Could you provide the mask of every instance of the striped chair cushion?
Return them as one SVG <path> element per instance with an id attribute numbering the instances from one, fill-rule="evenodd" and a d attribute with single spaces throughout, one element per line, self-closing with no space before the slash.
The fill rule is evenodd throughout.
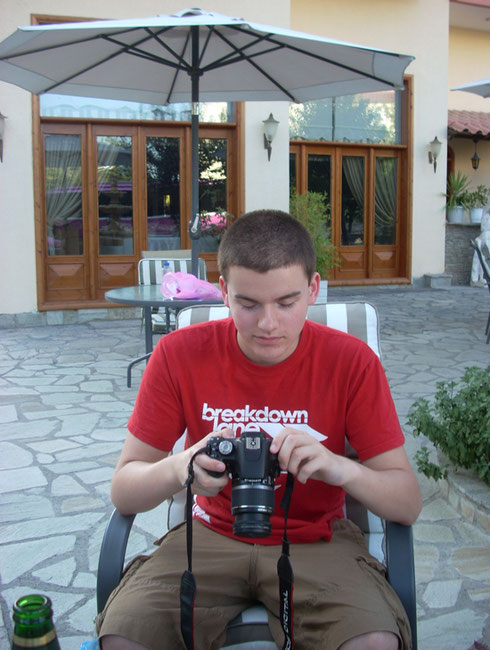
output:
<path id="1" fill-rule="evenodd" d="M 369 303 L 327 303 L 325 304 L 316 304 L 309 307 L 307 317 L 312 320 L 336 329 L 349 333 L 366 342 L 380 358 L 381 354 L 379 340 L 378 319 L 376 309 Z M 204 305 L 183 309 L 178 316 L 178 328 L 197 323 L 225 318 L 231 315 L 227 306 L 208 306 Z"/>
<path id="2" fill-rule="evenodd" d="M 170 257 L 168 258 L 144 258 L 139 261 L 138 268 L 138 278 L 139 284 L 147 285 L 154 284 L 161 284 L 164 272 L 164 266 L 167 261 L 171 272 L 178 272 L 191 273 L 192 267 L 192 262 L 191 258 Z M 152 323 L 153 331 L 157 333 L 166 333 L 167 331 L 175 329 L 175 313 L 171 310 L 154 308 L 152 311 Z M 206 267 L 205 260 L 199 258 L 198 263 L 198 277 L 206 281 Z"/>
<path id="3" fill-rule="evenodd" d="M 163 276 L 164 266 L 167 261 L 171 272 L 178 272 L 191 273 L 192 267 L 192 263 L 191 258 L 144 258 L 139 261 L 138 268 L 138 278 L 139 284 L 147 285 L 152 284 L 161 284 Z M 198 277 L 202 279 L 206 280 L 206 267 L 204 259 L 198 259 Z"/>

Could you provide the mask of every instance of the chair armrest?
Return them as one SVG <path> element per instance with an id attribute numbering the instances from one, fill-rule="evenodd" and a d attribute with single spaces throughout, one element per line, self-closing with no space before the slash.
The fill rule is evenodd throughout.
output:
<path id="1" fill-rule="evenodd" d="M 135 515 L 122 515 L 116 508 L 112 514 L 103 537 L 99 558 L 97 577 L 97 610 L 99 614 L 102 611 L 110 594 L 118 584 L 122 574 L 127 544 L 129 535 Z"/>
<path id="2" fill-rule="evenodd" d="M 412 649 L 417 650 L 417 623 L 415 577 L 413 549 L 413 538 L 412 527 L 389 521 L 386 521 L 386 560 L 388 580 L 403 604 L 409 620 L 412 633 Z"/>

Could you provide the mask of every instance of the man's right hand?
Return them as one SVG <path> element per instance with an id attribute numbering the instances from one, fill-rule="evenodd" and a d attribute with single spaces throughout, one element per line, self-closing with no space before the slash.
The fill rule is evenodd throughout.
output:
<path id="1" fill-rule="evenodd" d="M 228 483 L 229 477 L 226 471 L 226 465 L 221 461 L 211 458 L 205 452 L 197 455 L 193 462 L 194 470 L 194 480 L 192 484 L 192 493 L 205 496 L 216 496 Z M 190 460 L 195 453 L 207 445 L 208 440 L 212 437 L 235 438 L 232 429 L 223 429 L 209 434 L 199 442 L 180 453 L 184 455 L 184 466 L 185 477 L 183 483 L 187 480 L 188 472 L 188 467 Z M 218 477 L 212 475 L 208 472 L 215 472 L 223 475 Z"/>

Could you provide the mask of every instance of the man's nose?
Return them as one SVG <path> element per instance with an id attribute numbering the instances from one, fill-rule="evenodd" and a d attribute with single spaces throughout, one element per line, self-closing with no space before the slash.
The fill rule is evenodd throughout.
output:
<path id="1" fill-rule="evenodd" d="M 265 305 L 261 311 L 259 322 L 258 324 L 260 328 L 265 331 L 272 331 L 276 328 L 277 324 L 277 315 L 274 306 L 269 306 Z"/>

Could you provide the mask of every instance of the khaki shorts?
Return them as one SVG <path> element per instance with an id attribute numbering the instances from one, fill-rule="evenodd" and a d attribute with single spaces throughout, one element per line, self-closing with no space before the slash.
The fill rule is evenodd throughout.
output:
<path id="1" fill-rule="evenodd" d="M 332 541 L 291 545 L 291 562 L 294 574 L 293 605 L 293 629 L 296 650 L 333 650 L 349 639 L 364 633 L 376 631 L 391 631 L 399 637 L 402 650 L 409 650 L 411 644 L 409 623 L 400 601 L 385 579 L 384 567 L 368 553 L 362 533 L 351 521 L 335 521 Z M 196 650 L 216 650 L 224 643 L 227 623 L 255 600 L 262 602 L 268 611 L 270 629 L 278 647 L 282 647 L 284 639 L 279 620 L 277 563 L 282 547 L 247 544 L 222 536 L 194 520 L 193 569 L 197 584 L 194 618 Z M 150 556 L 139 556 L 128 566 L 119 586 L 112 593 L 104 610 L 97 620 L 98 637 L 111 634 L 123 636 L 154 650 L 170 650 L 185 649 L 181 635 L 179 592 L 181 575 L 187 567 L 185 525 L 173 529 L 161 540 L 159 548 Z"/>

